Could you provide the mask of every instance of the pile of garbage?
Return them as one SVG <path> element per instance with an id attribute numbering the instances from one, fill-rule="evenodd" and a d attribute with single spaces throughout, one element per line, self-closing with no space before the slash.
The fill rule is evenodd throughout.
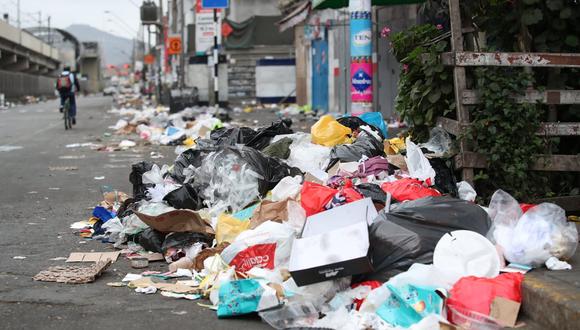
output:
<path id="1" fill-rule="evenodd" d="M 322 116 L 309 133 L 293 133 L 289 122 L 282 120 L 258 129 L 246 127 L 221 127 L 215 117 L 201 116 L 191 109 L 177 115 L 146 109 L 142 111 L 121 110 L 134 116 L 117 130 L 132 124 L 143 138 L 165 144 L 182 137 L 198 136 L 190 148 L 181 152 L 173 164 L 163 165 L 145 161 L 133 164 L 129 179 L 133 186 L 132 197 L 116 192 L 108 192 L 103 202 L 94 209 L 90 224 L 82 229 L 84 235 L 115 244 L 137 269 L 157 259 L 168 263 L 168 273 L 145 271 L 127 275 L 120 284 L 141 293 L 193 300 L 206 298 L 221 319 L 255 312 L 273 328 L 388 329 L 438 329 L 443 324 L 453 324 L 460 327 L 494 329 L 515 325 L 522 298 L 521 286 L 526 271 L 546 265 L 549 269 L 565 269 L 571 267 L 565 261 L 574 255 L 578 242 L 578 233 L 574 224 L 568 223 L 563 209 L 553 204 L 521 205 L 505 191 L 497 190 L 488 208 L 475 204 L 476 192 L 467 182 L 457 182 L 445 159 L 451 152 L 451 138 L 443 131 L 435 128 L 428 143 L 416 145 L 410 138 L 386 139 L 388 132 L 380 112 L 356 117 Z M 190 113 L 197 118 L 187 125 L 181 118 Z M 162 129 L 168 120 L 176 132 Z"/>

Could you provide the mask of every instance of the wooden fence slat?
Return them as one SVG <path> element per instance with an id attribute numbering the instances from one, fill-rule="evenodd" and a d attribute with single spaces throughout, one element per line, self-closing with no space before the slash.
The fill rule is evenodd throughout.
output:
<path id="1" fill-rule="evenodd" d="M 546 104 L 580 104 L 580 90 L 549 90 L 541 92 L 536 90 L 525 91 L 525 95 L 520 95 L 513 97 L 517 103 L 529 103 L 540 102 Z M 475 90 L 464 90 L 463 93 L 462 101 L 464 105 L 472 105 L 479 104 L 481 100 L 480 101 L 479 93 Z"/>
<path id="2" fill-rule="evenodd" d="M 541 171 L 580 171 L 580 155 L 537 155 L 537 159 L 531 167 L 530 170 Z M 455 158 L 455 164 L 457 168 L 478 168 L 482 169 L 488 167 L 487 157 L 483 154 L 471 152 L 466 152 L 468 153 L 458 154 Z"/>
<path id="3" fill-rule="evenodd" d="M 543 122 L 537 134 L 537 135 L 546 136 L 580 136 L 580 122 L 560 122 L 556 123 L 548 122 Z M 438 117 L 436 124 L 437 126 L 442 128 L 450 134 L 456 136 L 457 136 L 467 128 L 471 125 L 462 125 L 456 120 L 451 119 L 443 117 Z"/>
<path id="4" fill-rule="evenodd" d="M 580 53 L 518 53 L 496 52 L 469 52 L 458 51 L 443 53 L 441 58 L 444 65 L 465 66 L 509 66 L 538 67 L 580 67 Z"/>

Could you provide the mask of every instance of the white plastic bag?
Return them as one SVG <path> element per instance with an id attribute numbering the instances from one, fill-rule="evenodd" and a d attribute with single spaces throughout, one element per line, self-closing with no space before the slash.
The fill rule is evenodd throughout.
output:
<path id="1" fill-rule="evenodd" d="M 407 155 L 405 158 L 406 163 L 411 177 L 417 179 L 426 183 L 430 186 L 435 183 L 435 179 L 436 173 L 425 156 L 421 150 L 417 145 L 413 143 L 408 136 L 406 140 Z"/>
<path id="2" fill-rule="evenodd" d="M 473 187 L 467 182 L 466 181 L 462 181 L 458 183 L 457 184 L 458 194 L 460 199 L 467 201 L 469 201 L 474 202 L 477 196 L 477 194 Z"/>
<path id="3" fill-rule="evenodd" d="M 564 210 L 555 204 L 543 203 L 531 208 L 523 215 L 518 203 L 512 196 L 501 190 L 497 190 L 492 197 L 489 208 L 489 213 L 493 223 L 487 237 L 502 247 L 506 260 L 535 267 L 540 267 L 552 256 L 562 260 L 570 259 L 574 254 L 578 245 L 578 232 L 575 224 L 567 222 Z"/>
<path id="4" fill-rule="evenodd" d="M 272 201 L 281 201 L 290 198 L 295 199 L 300 192 L 302 187 L 301 181 L 302 183 L 302 177 L 298 176 L 292 177 L 288 176 L 282 179 L 272 190 Z"/>
<path id="5" fill-rule="evenodd" d="M 237 236 L 233 243 L 222 251 L 221 256 L 223 260 L 231 266 L 236 266 L 236 270 L 244 272 L 248 271 L 255 267 L 274 269 L 281 267 L 288 267 L 291 249 L 295 233 L 291 226 L 270 221 L 266 221 L 254 229 L 244 231 Z"/>

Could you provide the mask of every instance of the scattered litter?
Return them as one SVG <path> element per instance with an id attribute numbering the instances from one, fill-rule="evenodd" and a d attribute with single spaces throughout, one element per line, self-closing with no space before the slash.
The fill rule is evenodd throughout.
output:
<path id="1" fill-rule="evenodd" d="M 184 294 L 176 293 L 168 291 L 161 291 L 161 295 L 167 297 L 181 299 L 193 300 L 197 300 L 202 298 L 202 295 L 196 294 Z"/>
<path id="2" fill-rule="evenodd" d="M 127 285 L 126 283 L 120 282 L 109 282 L 105 285 L 112 287 L 126 287 Z"/>
<path id="3" fill-rule="evenodd" d="M 14 256 L 13 259 L 18 260 L 22 260 L 28 258 L 24 256 Z"/>
<path id="4" fill-rule="evenodd" d="M 56 191 L 60 190 L 62 188 L 56 187 L 49 187 L 49 190 Z"/>
<path id="5" fill-rule="evenodd" d="M 49 167 L 49 170 L 52 171 L 75 171 L 79 169 L 77 166 L 52 166 L 54 167 Z"/>
<path id="6" fill-rule="evenodd" d="M 171 314 L 178 315 L 183 315 L 187 314 L 187 311 L 171 311 Z"/>
<path id="7" fill-rule="evenodd" d="M 153 286 L 148 286 L 150 287 L 145 287 L 143 288 L 139 287 L 135 289 L 135 292 L 139 293 L 148 294 L 153 294 L 157 292 L 157 288 Z"/>
<path id="8" fill-rule="evenodd" d="M 0 152 L 6 152 L 16 150 L 22 149 L 24 147 L 20 146 L 15 146 L 5 145 L 1 145 L 0 148 Z"/>
<path id="9" fill-rule="evenodd" d="M 48 260 L 55 261 L 64 261 L 68 259 L 65 257 L 54 257 L 56 258 L 52 258 Z"/>
<path id="10" fill-rule="evenodd" d="M 78 253 L 71 253 L 66 261 L 67 263 L 78 262 L 104 262 L 109 261 L 112 263 L 116 262 L 120 254 L 120 250 L 115 252 L 100 252 Z"/>
<path id="11" fill-rule="evenodd" d="M 37 281 L 54 282 L 73 284 L 89 283 L 95 281 L 97 277 L 111 264 L 110 260 L 105 262 L 98 262 L 88 267 L 72 266 L 67 266 L 65 267 L 61 266 L 51 267 L 46 270 L 42 271 L 32 278 Z"/>
<path id="12" fill-rule="evenodd" d="M 96 176 L 95 175 L 94 180 L 104 180 L 105 178 L 105 176 Z"/>
<path id="13" fill-rule="evenodd" d="M 59 159 L 68 159 L 72 160 L 85 159 L 86 157 L 86 155 L 62 155 L 64 156 L 59 156 Z"/>

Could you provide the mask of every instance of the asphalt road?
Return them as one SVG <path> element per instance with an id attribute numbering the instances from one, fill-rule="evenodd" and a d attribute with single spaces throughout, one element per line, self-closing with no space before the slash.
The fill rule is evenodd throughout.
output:
<path id="1" fill-rule="evenodd" d="M 198 306 L 197 301 L 177 300 L 157 295 L 143 295 L 124 287 L 120 288 L 109 287 L 105 283 L 120 281 L 125 274 L 132 271 L 127 261 L 121 258 L 101 277 L 95 283 L 79 285 L 50 283 L 33 281 L 32 277 L 40 271 L 54 265 L 64 265 L 64 261 L 54 261 L 50 258 L 65 257 L 76 251 L 110 251 L 112 246 L 94 241 L 85 241 L 68 228 L 72 222 L 88 219 L 91 208 L 101 200 L 101 187 L 107 185 L 122 191 L 131 192 L 129 177 L 131 163 L 150 158 L 150 151 L 157 151 L 167 156 L 159 163 L 170 163 L 174 160 L 173 147 L 139 146 L 129 151 L 107 152 L 94 151 L 87 147 L 67 148 L 67 144 L 91 142 L 100 144 L 118 140 L 122 137 L 102 135 L 118 118 L 108 113 L 112 98 L 88 97 L 79 99 L 78 126 L 66 132 L 55 101 L 19 107 L 0 111 L 0 329 L 142 329 L 146 327 L 153 329 L 269 329 L 257 316 L 222 320 L 218 320 L 214 311 Z M 150 270 L 166 270 L 165 263 L 154 263 Z M 105 180 L 94 180 L 103 175 Z M 19 255 L 26 259 L 13 259 Z"/>

